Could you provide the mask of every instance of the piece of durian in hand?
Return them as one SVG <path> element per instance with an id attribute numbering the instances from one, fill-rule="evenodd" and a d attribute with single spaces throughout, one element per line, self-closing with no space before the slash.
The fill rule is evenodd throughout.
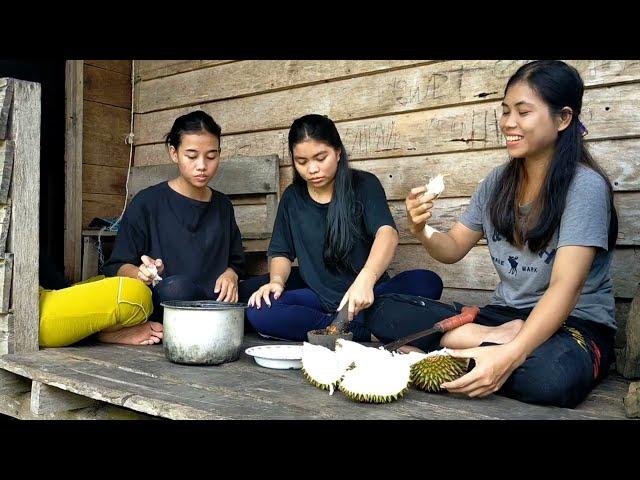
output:
<path id="1" fill-rule="evenodd" d="M 439 174 L 434 177 L 432 177 L 426 185 L 426 189 L 425 195 L 435 195 L 434 199 L 438 197 L 443 192 L 445 187 L 444 182 L 444 177 L 450 174 Z"/>

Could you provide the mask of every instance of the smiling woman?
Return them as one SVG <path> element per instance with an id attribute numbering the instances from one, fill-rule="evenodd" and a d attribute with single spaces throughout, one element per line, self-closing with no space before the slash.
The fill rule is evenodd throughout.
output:
<path id="1" fill-rule="evenodd" d="M 500 127 L 506 141 L 509 161 L 490 172 L 475 192 L 467 209 L 448 232 L 440 232 L 427 224 L 434 200 L 421 195 L 425 187 L 414 188 L 406 198 L 408 226 L 431 257 L 443 263 L 458 263 L 484 236 L 500 281 L 490 304 L 482 308 L 475 323 L 462 326 L 437 339 L 415 341 L 414 347 L 433 351 L 443 346 L 456 349 L 453 356 L 475 359 L 475 367 L 463 377 L 441 386 L 449 391 L 476 397 L 498 392 L 521 401 L 574 408 L 606 374 L 612 361 L 615 329 L 613 286 L 609 273 L 618 231 L 617 217 L 611 184 L 606 175 L 590 155 L 583 140 L 584 127 L 580 121 L 584 84 L 576 69 L 560 61 L 536 61 L 521 66 L 506 83 Z M 386 342 L 429 327 L 458 311 L 452 306 L 425 299 L 422 304 L 407 301 L 398 307 L 391 302 L 380 307 L 369 323 L 375 336 Z M 387 313 L 395 308 L 398 313 L 391 320 Z"/>

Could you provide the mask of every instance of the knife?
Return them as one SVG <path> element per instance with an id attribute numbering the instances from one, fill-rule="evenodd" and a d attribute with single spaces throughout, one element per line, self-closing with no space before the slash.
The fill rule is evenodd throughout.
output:
<path id="1" fill-rule="evenodd" d="M 336 331 L 333 333 L 339 333 L 343 332 L 348 323 L 348 302 L 345 302 L 341 310 L 339 310 L 336 316 L 330 325 L 326 329 L 327 332 Z"/>
<path id="2" fill-rule="evenodd" d="M 461 308 L 461 313 L 437 322 L 433 327 L 401 338 L 383 346 L 384 350 L 394 351 L 410 342 L 424 337 L 437 332 L 444 333 L 465 324 L 473 322 L 479 313 L 479 307 L 475 306 L 466 306 Z"/>

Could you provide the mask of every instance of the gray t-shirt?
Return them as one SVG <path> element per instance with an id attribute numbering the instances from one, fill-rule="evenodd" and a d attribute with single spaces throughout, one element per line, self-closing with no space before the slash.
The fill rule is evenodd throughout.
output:
<path id="1" fill-rule="evenodd" d="M 490 220 L 488 202 L 499 177 L 506 165 L 502 165 L 492 170 L 480 184 L 460 220 L 462 224 L 475 231 L 482 231 L 487 240 L 492 260 L 500 279 L 491 303 L 518 308 L 533 308 L 549 286 L 555 256 L 558 248 L 565 246 L 588 246 L 597 247 L 597 252 L 576 306 L 569 315 L 615 327 L 613 287 L 609 272 L 613 253 L 608 251 L 608 231 L 611 211 L 608 190 L 604 179 L 596 172 L 582 165 L 579 166 L 568 190 L 565 207 L 560 224 L 546 248 L 535 254 L 527 248 L 520 249 L 512 245 L 496 231 Z"/>

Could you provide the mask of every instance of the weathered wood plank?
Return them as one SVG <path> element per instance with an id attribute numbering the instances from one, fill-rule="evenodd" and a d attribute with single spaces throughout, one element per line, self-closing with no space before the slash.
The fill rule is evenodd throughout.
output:
<path id="1" fill-rule="evenodd" d="M 286 89 L 312 84 L 319 97 L 329 99 L 335 92 L 328 90 L 323 82 L 375 72 L 380 72 L 416 64 L 423 64 L 428 61 L 407 60 L 403 61 L 389 60 L 246 60 L 187 72 L 171 76 L 139 83 L 137 87 L 138 100 L 136 113 L 170 109 L 187 105 L 201 104 L 218 100 Z M 289 96 L 297 96 L 297 88 L 295 93 L 290 90 L 286 93 L 267 98 L 261 95 L 257 103 L 267 102 L 275 107 L 279 101 Z M 239 105 L 256 105 L 255 100 L 245 104 L 241 102 Z M 304 108 L 310 104 L 302 100 L 300 106 Z M 248 110 L 235 106 L 237 113 Z M 308 89 L 300 93 L 307 99 Z M 175 113 L 174 109 L 174 118 L 182 113 Z M 353 86 L 349 84 L 345 89 Z M 228 128 L 222 123 L 224 129 Z"/>
<path id="2" fill-rule="evenodd" d="M 328 115 L 336 122 L 343 122 L 375 116 L 388 115 L 396 117 L 401 113 L 429 109 L 439 110 L 436 118 L 428 115 L 430 130 L 444 126 L 445 140 L 467 143 L 456 150 L 488 147 L 489 136 L 494 134 L 501 111 L 500 103 L 491 100 L 502 98 L 504 85 L 510 73 L 506 73 L 499 89 L 489 86 L 493 77 L 487 78 L 496 63 L 485 61 L 456 61 L 431 64 L 425 66 L 338 81 L 300 87 L 293 90 L 284 90 L 253 96 L 203 103 L 195 93 L 186 93 L 183 101 L 186 106 L 148 113 L 140 104 L 136 124 L 136 143 L 154 143 L 160 140 L 159 128 L 168 128 L 176 117 L 194 109 L 194 105 L 212 115 L 227 134 L 251 131 L 287 128 L 296 117 L 312 112 Z M 192 85 L 206 92 L 205 97 L 219 90 L 204 83 L 189 81 L 184 85 L 172 85 L 166 95 L 150 94 L 149 98 L 159 102 L 155 109 L 167 107 L 169 92 L 190 92 Z M 595 91 L 609 88 L 600 84 L 596 88 L 586 91 L 581 117 L 591 133 L 593 124 L 592 117 Z M 466 107 L 472 111 L 471 117 L 457 119 L 447 118 L 440 109 L 451 110 Z M 640 62 L 633 61 L 630 69 L 633 73 L 622 77 L 640 80 Z M 216 77 L 230 81 L 235 94 L 234 75 L 219 75 L 218 70 L 214 68 Z M 631 114 L 623 104 L 618 104 L 617 113 Z M 177 82 L 188 80 L 178 76 L 165 79 Z M 376 133 L 367 130 L 359 132 L 373 138 Z M 252 83 L 262 76 L 248 71 L 252 76 Z M 489 102 L 482 105 L 468 105 L 482 100 Z M 616 98 L 610 91 L 608 98 L 609 103 Z M 631 90 L 639 91 L 637 85 L 631 85 Z M 208 70 L 199 70 L 193 74 L 202 74 Z M 625 90 L 626 86 L 609 87 Z M 398 133 L 411 132 L 401 128 Z M 413 84 L 422 84 L 415 87 L 405 87 Z M 227 65 L 234 68 L 241 63 Z M 366 141 L 358 138 L 358 144 Z M 399 119 L 399 128 L 404 123 Z M 487 90 L 494 93 L 487 96 Z M 272 74 L 281 75 L 274 70 Z"/>
<path id="3" fill-rule="evenodd" d="M 66 64 L 65 85 L 65 221 L 64 244 L 64 262 L 65 276 L 73 282 L 80 279 L 80 267 L 81 253 L 80 234 L 82 226 L 82 163 L 83 141 L 83 62 L 79 60 L 67 60 Z"/>
<path id="4" fill-rule="evenodd" d="M 82 185 L 83 198 L 85 193 L 115 195 L 124 196 L 128 169 L 125 167 L 114 167 L 103 165 L 93 165 L 83 164 Z"/>
<path id="5" fill-rule="evenodd" d="M 33 381 L 31 391 L 31 412 L 35 415 L 41 415 L 68 411 L 91 406 L 97 403 L 92 399 L 63 390 L 37 381 Z"/>
<path id="6" fill-rule="evenodd" d="M 507 159 L 507 153 L 501 142 L 489 150 L 493 151 L 482 157 L 481 150 L 460 145 L 459 142 L 443 142 L 437 146 L 426 137 L 421 141 L 418 134 L 413 142 L 405 146 L 400 145 L 400 140 L 405 138 L 405 130 L 399 131 L 391 116 L 361 122 L 357 128 L 350 128 L 351 121 L 338 126 L 351 160 L 359 160 L 376 158 L 388 159 L 410 155 L 408 161 L 420 162 L 419 155 L 429 155 L 426 160 L 447 167 L 457 160 L 474 169 L 472 160 L 476 158 L 498 165 Z M 612 140 L 598 139 L 589 132 L 587 143 L 592 153 L 610 176 L 616 188 L 633 190 L 638 189 L 640 175 L 636 154 L 639 140 L 635 138 Z M 261 155 L 271 152 L 279 154 L 282 165 L 290 165 L 291 161 L 287 145 L 287 130 L 270 130 L 270 131 L 233 135 L 222 135 L 223 157 Z M 136 165 L 151 165 L 169 162 L 162 144 L 136 146 Z M 615 119 L 612 124 L 619 126 L 617 136 L 622 137 L 625 133 L 624 119 Z M 426 135 L 427 125 L 417 122 L 412 126 Z M 464 150 L 458 154 L 445 155 L 455 150 Z M 452 129 L 455 122 L 451 121 L 448 126 Z M 460 114 L 460 121 L 464 121 L 464 116 Z M 388 148 L 384 145 L 390 145 L 395 148 Z M 478 167 L 484 167 L 482 161 Z M 346 138 L 345 132 L 351 136 Z"/>
<path id="7" fill-rule="evenodd" d="M 6 204 L 8 200 L 8 196 L 12 175 L 14 156 L 14 142 L 10 140 L 6 140 L 4 141 L 0 140 L 0 204 Z"/>
<path id="8" fill-rule="evenodd" d="M 82 390 L 81 394 L 116 404 L 125 403 L 127 407 L 170 418 L 193 418 L 292 419 L 296 418 L 411 419 L 513 418 L 518 419 L 621 418 L 624 412 L 611 409 L 604 412 L 594 412 L 552 408 L 524 404 L 497 395 L 483 400 L 471 400 L 445 394 L 429 394 L 411 389 L 403 399 L 387 405 L 370 405 L 351 402 L 338 392 L 332 396 L 309 385 L 299 371 L 278 371 L 258 367 L 247 355 L 242 355 L 240 360 L 213 368 L 187 367 L 170 363 L 164 357 L 161 346 L 133 349 L 123 346 L 93 346 L 89 348 L 48 349 L 29 356 L 13 356 L 0 359 L 1 366 L 12 371 L 25 373 L 40 381 L 38 377 L 47 377 L 71 391 Z M 256 340 L 261 345 L 269 341 Z"/>
<path id="9" fill-rule="evenodd" d="M 426 253 L 421 245 L 399 245 L 394 259 L 389 268 L 390 273 L 395 274 L 402 271 L 420 268 L 426 268 L 434 271 L 442 277 L 445 286 L 453 288 L 492 290 L 497 286 L 498 277 L 489 254 L 488 247 L 483 245 L 472 248 L 465 258 L 454 264 L 443 264 L 434 260 Z M 640 248 L 619 248 L 615 250 L 611 270 L 611 274 L 614 286 L 614 296 L 622 298 L 632 298 L 636 293 L 640 279 Z"/>
<path id="10" fill-rule="evenodd" d="M 13 86 L 12 79 L 6 78 L 0 78 L 0 140 L 7 138 L 8 123 L 9 115 L 13 94 Z"/>
<path id="11" fill-rule="evenodd" d="M 0 314 L 5 314 L 9 312 L 11 302 L 10 301 L 10 295 L 12 284 L 14 265 L 14 254 L 10 253 L 6 253 L 0 256 Z M 16 277 L 16 283 L 20 280 Z"/>
<path id="12" fill-rule="evenodd" d="M 83 71 L 84 87 L 84 99 L 90 101 L 98 102 L 104 104 L 120 107 L 124 109 L 131 110 L 131 79 L 129 75 L 124 75 L 114 71 L 95 67 L 85 62 Z"/>
<path id="13" fill-rule="evenodd" d="M 136 62 L 138 69 L 136 76 L 136 82 L 147 80 L 164 76 L 172 75 L 189 71 L 237 61 L 238 60 L 140 60 Z"/>
<path id="14" fill-rule="evenodd" d="M 125 204 L 125 195 L 91 194 L 87 193 L 82 195 L 82 210 L 81 225 L 80 232 L 83 228 L 87 228 L 93 218 L 106 216 L 113 217 L 118 217 L 121 213 Z"/>
<path id="15" fill-rule="evenodd" d="M 279 192 L 279 161 L 277 155 L 266 155 L 258 157 L 240 157 L 223 161 L 213 179 L 209 182 L 209 186 L 228 195 L 241 194 L 262 194 Z M 177 167 L 174 163 L 153 166 L 137 167 L 132 168 L 129 183 L 129 195 L 133 196 L 142 189 L 173 178 L 177 177 Z"/>
<path id="16" fill-rule="evenodd" d="M 124 109 L 90 101 L 83 101 L 83 131 L 82 158 L 83 164 L 104 165 L 115 167 L 129 167 L 130 146 L 124 142 L 130 131 L 130 112 Z"/>
<path id="17" fill-rule="evenodd" d="M 15 157 L 10 195 L 12 201 L 11 222 L 7 250 L 14 255 L 13 264 L 12 306 L 15 324 L 14 338 L 16 352 L 38 351 L 39 312 L 39 287 L 38 266 L 39 250 L 40 158 L 41 85 L 33 82 L 14 81 L 14 95 L 9 134 L 15 144 Z"/>
<path id="18" fill-rule="evenodd" d="M 131 68 L 132 60 L 85 60 L 84 62 L 85 64 L 113 71 L 130 77 L 131 73 Z"/>
<path id="19" fill-rule="evenodd" d="M 622 360 L 619 370 L 622 375 L 627 378 L 636 378 L 640 377 L 640 290 L 635 295 L 634 299 L 631 304 L 626 323 L 626 342 Z"/>

